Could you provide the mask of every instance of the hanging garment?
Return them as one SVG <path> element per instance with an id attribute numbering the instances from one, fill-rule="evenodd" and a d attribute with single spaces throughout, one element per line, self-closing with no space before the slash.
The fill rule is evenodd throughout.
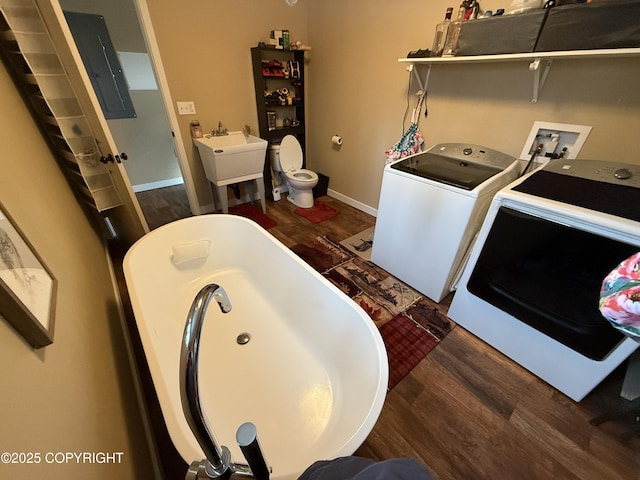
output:
<path id="1" fill-rule="evenodd" d="M 385 152 L 387 158 L 386 161 L 387 164 L 391 162 L 422 151 L 422 147 L 424 143 L 424 139 L 416 123 L 412 123 L 397 143 Z"/>

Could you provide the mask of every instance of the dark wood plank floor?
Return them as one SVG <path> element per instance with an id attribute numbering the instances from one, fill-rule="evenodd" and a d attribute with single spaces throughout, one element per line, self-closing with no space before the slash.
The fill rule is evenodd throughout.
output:
<path id="1" fill-rule="evenodd" d="M 456 327 L 415 369 L 390 392 L 378 422 L 357 454 L 379 460 L 395 457 L 413 457 L 419 460 L 440 480 L 492 479 L 499 480 L 522 479 L 575 479 L 589 480 L 640 479 L 640 439 L 623 440 L 618 436 L 637 422 L 634 414 L 620 420 L 593 427 L 589 422 L 591 418 L 626 404 L 619 396 L 624 370 L 619 368 L 582 402 L 575 403 L 460 327 Z M 279 223 L 268 231 L 289 247 L 323 233 L 345 239 L 375 224 L 373 217 L 329 197 L 322 197 L 323 201 L 339 209 L 341 213 L 332 219 L 315 225 L 293 213 L 294 206 L 285 200 L 267 203 L 267 213 Z M 161 200 L 152 200 L 154 192 L 145 200 L 157 205 L 148 218 L 151 226 L 189 215 L 184 193 L 171 186 L 174 191 L 164 190 Z M 442 304 L 444 311 L 450 300 L 450 295 Z"/>
<path id="2" fill-rule="evenodd" d="M 157 189 L 135 193 L 149 227 L 152 230 L 171 221 L 191 216 L 191 212 L 187 195 L 183 184 Z"/>

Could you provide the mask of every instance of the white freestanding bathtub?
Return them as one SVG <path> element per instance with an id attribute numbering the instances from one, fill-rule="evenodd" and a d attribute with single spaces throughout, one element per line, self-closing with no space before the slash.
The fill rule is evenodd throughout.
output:
<path id="1" fill-rule="evenodd" d="M 224 315 L 213 301 L 207 310 L 201 335 L 199 365 L 200 401 L 206 420 L 218 443 L 229 447 L 233 462 L 246 463 L 235 441 L 237 428 L 246 421 L 256 425 L 266 462 L 272 469 L 272 479 L 295 479 L 314 461 L 352 454 L 366 438 L 377 420 L 385 398 L 388 379 L 387 355 L 382 339 L 375 325 L 360 307 L 257 224 L 242 217 L 220 214 L 193 217 L 177 221 L 154 230 L 135 243 L 124 258 L 124 272 L 136 321 L 163 415 L 173 442 L 187 464 L 205 458 L 183 415 L 179 386 L 179 366 L 182 337 L 189 309 L 196 295 L 203 286 L 214 283 L 224 287 L 233 309 Z M 238 335 L 250 334 L 250 341 L 242 346 L 237 341 Z"/>

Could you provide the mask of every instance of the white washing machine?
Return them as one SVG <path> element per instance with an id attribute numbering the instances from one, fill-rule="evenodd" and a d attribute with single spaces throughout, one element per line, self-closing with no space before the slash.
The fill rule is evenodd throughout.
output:
<path id="1" fill-rule="evenodd" d="M 371 261 L 438 303 L 453 289 L 453 283 L 475 235 L 479 230 L 494 193 L 518 177 L 519 164 L 513 157 L 482 146 L 458 143 L 447 143 L 433 146 L 426 151 L 388 164 L 384 170 L 371 257 Z"/>
<path id="2" fill-rule="evenodd" d="M 509 185 L 495 195 L 461 278 L 448 314 L 458 325 L 474 334 L 574 400 L 579 402 L 638 347 L 638 343 L 611 327 L 599 312 L 599 294 L 603 278 L 620 263 L 640 249 L 640 166 L 603 161 L 559 159 Z"/>

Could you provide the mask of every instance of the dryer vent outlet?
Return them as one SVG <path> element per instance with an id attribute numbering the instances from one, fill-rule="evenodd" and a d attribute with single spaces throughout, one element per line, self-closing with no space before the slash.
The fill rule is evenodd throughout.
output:
<path id="1" fill-rule="evenodd" d="M 591 126 L 586 126 L 536 121 L 533 126 L 523 148 L 519 158 L 522 160 L 530 160 L 532 155 L 539 149 L 541 150 L 535 156 L 534 161 L 538 163 L 545 163 L 553 159 L 560 158 L 575 159 L 583 146 L 592 128 Z"/>

